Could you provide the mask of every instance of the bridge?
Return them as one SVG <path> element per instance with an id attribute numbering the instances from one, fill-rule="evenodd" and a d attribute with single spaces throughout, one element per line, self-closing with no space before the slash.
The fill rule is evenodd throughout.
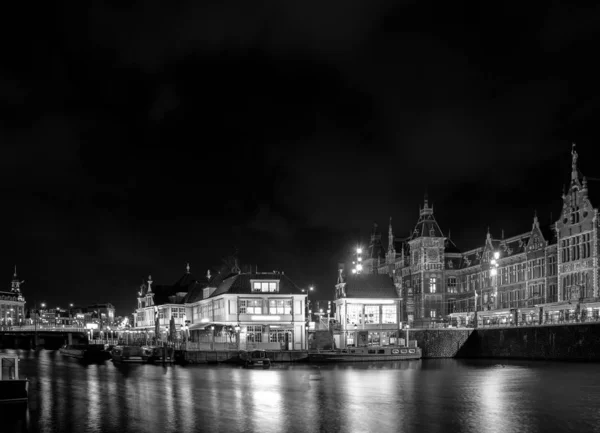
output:
<path id="1" fill-rule="evenodd" d="M 0 326 L 0 348 L 32 348 L 43 347 L 49 349 L 56 349 L 60 347 L 64 344 L 78 344 L 87 343 L 89 339 L 89 330 L 85 328 L 65 326 L 44 326 L 25 325 L 21 326 Z"/>

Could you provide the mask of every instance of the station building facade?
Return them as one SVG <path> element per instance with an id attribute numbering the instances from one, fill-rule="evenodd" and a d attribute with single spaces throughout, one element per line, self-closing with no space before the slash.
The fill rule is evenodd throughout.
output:
<path id="1" fill-rule="evenodd" d="M 562 194 L 562 207 L 558 221 L 544 227 L 534 215 L 530 231 L 507 237 L 495 238 L 488 232 L 482 246 L 466 251 L 460 251 L 452 240 L 441 231 L 426 197 L 415 227 L 407 238 L 394 237 L 390 220 L 387 252 L 383 247 L 380 233 L 375 225 L 362 265 L 362 273 L 387 275 L 392 279 L 398 294 L 399 320 L 417 326 L 433 326 L 443 320 L 458 326 L 477 326 L 532 323 L 552 323 L 599 318 L 600 310 L 598 251 L 599 220 L 598 211 L 589 200 L 587 180 L 581 176 L 578 167 L 578 155 L 573 145 L 572 153 L 570 187 Z"/>

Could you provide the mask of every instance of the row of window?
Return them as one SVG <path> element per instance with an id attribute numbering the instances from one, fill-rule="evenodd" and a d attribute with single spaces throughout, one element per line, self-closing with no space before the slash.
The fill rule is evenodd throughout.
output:
<path id="1" fill-rule="evenodd" d="M 547 294 L 545 284 L 541 283 L 529 287 L 528 289 L 523 288 L 516 290 L 507 291 L 499 293 L 499 308 L 514 308 L 526 306 L 531 306 L 543 302 L 558 302 L 558 293 L 556 284 L 550 284 L 547 288 Z M 474 298 L 470 299 L 458 300 L 452 300 L 448 302 L 449 313 L 456 312 L 460 312 L 473 311 L 474 303 Z M 488 302 L 488 297 L 486 292 L 483 299 L 484 304 Z M 479 310 L 482 306 L 478 304 Z"/>
<path id="2" fill-rule="evenodd" d="M 292 312 L 292 300 L 269 300 L 267 312 L 272 315 L 290 315 Z M 256 300 L 239 300 L 239 313 L 242 314 L 258 315 L 263 314 L 263 301 L 261 298 Z"/>
<path id="3" fill-rule="evenodd" d="M 397 323 L 397 310 L 396 305 L 373 305 L 351 304 L 346 304 L 346 324 L 393 324 Z"/>
<path id="4" fill-rule="evenodd" d="M 277 282 L 253 282 L 252 291 L 253 292 L 278 292 L 277 286 Z"/>
<path id="5" fill-rule="evenodd" d="M 591 257 L 591 233 L 587 233 L 567 239 L 561 241 L 561 247 L 562 263 Z"/>

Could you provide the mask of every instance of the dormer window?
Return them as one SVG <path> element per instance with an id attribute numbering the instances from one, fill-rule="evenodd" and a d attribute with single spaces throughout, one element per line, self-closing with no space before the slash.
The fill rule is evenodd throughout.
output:
<path id="1" fill-rule="evenodd" d="M 251 289 L 253 293 L 268 292 L 275 293 L 279 292 L 279 281 L 260 281 L 252 280 L 252 289 Z"/>

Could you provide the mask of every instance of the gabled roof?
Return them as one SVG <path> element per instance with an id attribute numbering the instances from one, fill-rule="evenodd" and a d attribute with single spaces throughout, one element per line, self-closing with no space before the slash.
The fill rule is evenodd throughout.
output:
<path id="1" fill-rule="evenodd" d="M 354 274 L 347 277 L 345 283 L 344 290 L 346 298 L 383 298 L 387 299 L 394 298 L 398 298 L 395 286 L 391 277 L 383 274 Z"/>
<path id="2" fill-rule="evenodd" d="M 172 287 L 174 286 L 166 285 L 156 285 L 152 287 L 152 293 L 154 294 L 153 299 L 154 305 L 161 306 L 159 305 L 177 303 L 182 303 L 183 299 L 179 300 L 175 299 L 176 303 L 171 301 L 170 297 L 175 296 L 178 291 Z"/>
<path id="3" fill-rule="evenodd" d="M 210 297 L 215 297 L 224 294 L 252 294 L 251 280 L 279 280 L 279 290 L 276 294 L 300 295 L 304 294 L 300 288 L 285 274 L 272 272 L 270 273 L 249 273 L 231 274 L 222 280 Z"/>
<path id="4" fill-rule="evenodd" d="M 173 284 L 173 289 L 178 292 L 187 292 L 189 287 L 192 285 L 197 281 L 195 277 L 190 272 L 186 272 L 180 279 Z"/>

